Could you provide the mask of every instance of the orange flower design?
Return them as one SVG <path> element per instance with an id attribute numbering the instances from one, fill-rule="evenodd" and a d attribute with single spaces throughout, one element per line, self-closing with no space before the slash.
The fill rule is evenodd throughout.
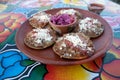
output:
<path id="1" fill-rule="evenodd" d="M 91 74 L 86 70 L 84 68 L 83 69 L 81 65 L 77 65 L 65 66 L 49 65 L 46 66 L 46 67 L 49 73 L 45 75 L 44 80 L 92 80 L 90 79 L 91 77 L 92 72 Z"/>
<path id="2" fill-rule="evenodd" d="M 55 65 L 47 65 L 46 67 L 48 71 L 49 72 L 45 75 L 44 79 L 47 80 L 91 80 L 96 77 L 98 76 L 98 74 L 100 71 L 102 63 L 102 57 L 97 58 L 96 60 L 80 65 L 73 65 L 63 66 L 57 65 L 59 66 Z"/>
<path id="3" fill-rule="evenodd" d="M 111 58 L 109 60 L 111 61 L 109 61 L 103 65 L 103 69 L 101 73 L 101 79 L 104 80 L 120 80 L 120 68 L 119 70 L 120 63 L 119 65 L 120 61 L 120 50 L 118 48 L 120 45 L 120 39 L 116 38 L 113 39 L 113 44 L 111 48 L 108 52 L 107 54 L 112 55 L 107 57 Z"/>
<path id="4" fill-rule="evenodd" d="M 26 20 L 26 18 L 23 14 L 17 13 L 7 13 L 5 14 L 0 14 L 0 43 L 4 41 L 14 30 L 20 27 L 22 23 Z"/>
<path id="5" fill-rule="evenodd" d="M 102 57 L 102 56 L 98 58 L 93 61 L 88 62 L 80 65 L 62 66 L 52 65 L 46 65 L 46 67 L 48 71 L 49 72 L 45 75 L 44 79 L 47 80 L 94 80 L 92 79 L 97 80 L 119 80 L 120 72 L 119 74 L 120 70 L 119 68 L 120 64 L 119 65 L 120 61 L 120 50 L 116 48 L 119 46 L 120 46 L 119 41 L 120 39 L 116 38 L 114 38 L 113 42 L 113 46 L 111 48 L 106 54 L 105 58 Z M 108 59 L 109 58 L 111 59 Z"/>

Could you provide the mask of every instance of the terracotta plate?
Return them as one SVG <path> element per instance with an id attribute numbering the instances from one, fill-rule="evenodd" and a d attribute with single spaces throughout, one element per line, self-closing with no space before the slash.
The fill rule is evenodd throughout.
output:
<path id="1" fill-rule="evenodd" d="M 35 50 L 28 47 L 24 44 L 24 38 L 27 32 L 31 31 L 32 29 L 32 28 L 29 23 L 28 20 L 22 24 L 16 35 L 16 44 L 19 49 L 26 55 L 30 58 L 36 61 L 43 62 L 41 63 L 48 64 L 64 65 L 79 64 L 81 64 L 95 59 L 105 54 L 105 53 L 110 47 L 112 43 L 113 33 L 112 35 L 112 30 L 111 28 L 105 20 L 98 15 L 85 10 L 81 10 L 81 9 L 74 8 L 74 9 L 79 11 L 79 12 L 83 14 L 84 17 L 88 17 L 86 16 L 90 17 L 97 18 L 105 27 L 104 33 L 99 37 L 95 39 L 92 39 L 93 42 L 96 48 L 96 50 L 95 54 L 91 57 L 86 59 L 80 60 L 73 60 L 63 59 L 61 58 L 53 52 L 52 47 L 52 46 L 48 48 L 41 50 Z M 64 8 L 57 8 L 59 9 L 55 9 L 47 10 L 46 12 L 51 14 L 55 14 L 58 11 Z"/>

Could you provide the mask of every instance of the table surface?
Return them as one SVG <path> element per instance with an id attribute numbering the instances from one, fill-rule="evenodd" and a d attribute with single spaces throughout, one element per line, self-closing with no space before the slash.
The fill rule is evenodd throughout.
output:
<path id="1" fill-rule="evenodd" d="M 112 29 L 114 38 L 113 41 L 111 48 L 106 52 L 104 57 L 100 57 L 93 61 L 82 64 L 74 65 L 62 66 L 64 65 L 57 65 L 43 64 L 30 59 L 16 47 L 15 40 L 16 31 L 20 28 L 22 23 L 23 23 L 33 14 L 39 11 L 42 11 L 54 8 L 69 7 L 82 9 L 87 10 L 87 3 L 94 2 L 95 2 L 95 0 L 73 0 L 71 3 L 70 0 L 43 0 L 0 0 L 0 80 L 120 80 L 120 68 L 119 70 L 120 64 L 120 5 L 117 4 L 107 0 L 97 0 L 97 2 L 101 3 L 105 5 L 105 10 L 99 15 L 102 17 L 108 22 Z"/>

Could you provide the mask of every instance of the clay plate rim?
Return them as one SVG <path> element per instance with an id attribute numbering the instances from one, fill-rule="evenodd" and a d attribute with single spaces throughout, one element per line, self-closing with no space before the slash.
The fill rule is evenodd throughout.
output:
<path id="1" fill-rule="evenodd" d="M 86 59 L 80 60 L 73 60 L 63 59 L 61 58 L 53 52 L 52 47 L 52 46 L 42 50 L 38 50 L 32 49 L 28 47 L 24 44 L 24 38 L 27 33 L 32 30 L 32 28 L 28 21 L 28 20 L 23 23 L 17 32 L 16 35 L 15 39 L 16 43 L 17 46 L 20 51 L 21 51 L 26 55 L 33 60 L 46 64 L 62 65 L 67 65 L 80 64 L 88 62 L 96 59 L 97 58 L 102 56 L 105 55 L 105 52 L 110 49 L 111 45 L 112 45 L 113 35 L 112 30 L 108 23 L 101 17 L 98 15 L 88 11 L 76 8 L 55 8 L 57 9 L 46 10 L 45 12 L 47 13 L 54 14 L 58 11 L 62 9 L 74 9 L 78 11 L 83 14 L 84 17 L 91 17 L 96 18 L 101 21 L 101 22 L 105 27 L 104 33 L 99 37 L 95 39 L 92 39 L 93 42 L 96 48 L 96 51 L 94 55 Z"/>

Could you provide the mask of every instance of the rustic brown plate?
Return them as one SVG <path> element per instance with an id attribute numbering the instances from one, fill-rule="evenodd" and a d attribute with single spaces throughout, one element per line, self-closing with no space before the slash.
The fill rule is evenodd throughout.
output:
<path id="1" fill-rule="evenodd" d="M 90 17 L 97 18 L 105 27 L 104 33 L 99 37 L 95 39 L 92 39 L 93 42 L 96 48 L 96 51 L 94 55 L 86 59 L 80 60 L 73 60 L 63 59 L 61 58 L 53 52 L 52 47 L 52 46 L 48 48 L 42 50 L 38 50 L 32 49 L 28 47 L 24 44 L 24 38 L 27 32 L 31 31 L 32 29 L 32 28 L 29 23 L 28 20 L 22 24 L 16 35 L 16 44 L 19 49 L 26 55 L 30 58 L 36 61 L 43 62 L 41 63 L 48 64 L 64 65 L 79 64 L 80 64 L 91 61 L 105 54 L 105 53 L 110 47 L 111 46 L 113 37 L 112 30 L 108 23 L 102 18 L 98 15 L 85 10 L 74 8 L 74 9 L 79 11 L 79 12 L 83 14 L 84 17 L 88 17 L 86 16 Z M 53 14 L 54 14 L 58 11 L 62 9 L 66 9 L 64 8 L 56 8 L 58 9 L 53 9 L 45 11 L 48 13 Z"/>

